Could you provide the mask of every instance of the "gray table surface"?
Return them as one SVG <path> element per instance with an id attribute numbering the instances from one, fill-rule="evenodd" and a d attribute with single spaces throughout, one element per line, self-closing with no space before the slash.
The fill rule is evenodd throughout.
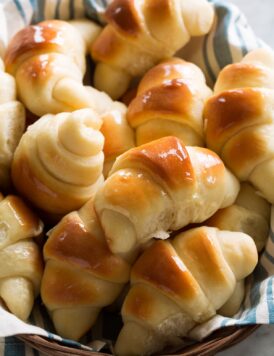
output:
<path id="1" fill-rule="evenodd" d="M 247 18 L 255 33 L 259 36 L 274 49 L 274 0 L 229 0 L 239 7 L 243 11 Z M 250 337 L 239 344 L 223 352 L 218 353 L 218 356 L 274 356 L 274 325 L 272 326 L 262 326 L 253 334 Z"/>

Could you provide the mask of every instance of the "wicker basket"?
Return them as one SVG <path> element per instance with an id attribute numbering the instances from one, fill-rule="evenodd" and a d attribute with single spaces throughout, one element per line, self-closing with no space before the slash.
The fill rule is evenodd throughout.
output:
<path id="1" fill-rule="evenodd" d="M 257 329 L 260 325 L 250 325 L 252 326 L 238 327 L 228 327 L 217 331 L 203 341 L 186 347 L 173 355 L 188 356 L 207 356 L 214 355 L 218 352 L 234 345 L 238 343 L 247 337 Z M 94 356 L 110 356 L 110 354 L 100 353 L 81 350 L 64 346 L 56 342 L 37 335 L 20 335 L 18 338 L 33 348 L 46 355 L 55 356 Z M 168 356 L 172 355 L 164 355 Z"/>

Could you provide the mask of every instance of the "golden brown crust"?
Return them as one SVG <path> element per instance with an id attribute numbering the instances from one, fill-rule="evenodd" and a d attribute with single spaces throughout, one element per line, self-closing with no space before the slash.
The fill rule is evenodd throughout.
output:
<path id="1" fill-rule="evenodd" d="M 54 74 L 55 68 L 54 64 L 52 60 L 54 57 L 50 54 L 39 54 L 41 55 L 36 55 L 25 61 L 20 67 L 18 72 L 20 77 L 29 81 L 33 85 L 37 86 L 39 89 L 39 86 L 46 86 L 47 81 L 50 76 Z"/>
<path id="2" fill-rule="evenodd" d="M 127 116 L 128 121 L 132 127 L 136 129 L 137 140 L 137 144 L 148 142 L 149 138 L 156 139 L 167 135 L 167 129 L 169 126 L 170 134 L 182 139 L 186 145 L 197 145 L 203 142 L 203 113 L 204 101 L 211 94 L 211 90 L 206 86 L 204 75 L 198 67 L 179 58 L 172 58 L 164 61 L 149 70 L 142 79 L 139 85 L 136 98 L 132 100 L 129 106 Z"/>
<path id="3" fill-rule="evenodd" d="M 5 248 L 0 250 L 1 263 L 0 280 L 1 281 L 6 278 L 18 278 L 22 277 L 27 279 L 31 281 L 33 285 L 31 291 L 36 297 L 39 293 L 40 284 L 42 276 L 43 270 L 43 262 L 40 250 L 35 242 L 28 239 L 21 239 L 21 240 Z"/>
<path id="4" fill-rule="evenodd" d="M 103 30 L 100 35 L 94 42 L 92 48 L 92 57 L 96 60 L 106 62 L 106 63 L 111 62 L 114 58 L 118 58 L 121 51 L 122 51 L 123 47 L 123 41 L 116 34 L 111 27 L 107 26 L 103 29 Z"/>
<path id="5" fill-rule="evenodd" d="M 116 0 L 111 2 L 106 11 L 104 16 L 108 23 L 110 23 L 120 32 L 127 36 L 131 36 L 135 37 L 141 30 L 140 24 L 136 8 L 133 0 Z"/>
<path id="6" fill-rule="evenodd" d="M 263 122 L 267 123 L 271 119 L 267 116 L 263 116 L 265 109 L 265 95 L 268 93 L 261 92 L 259 89 L 245 88 L 244 89 L 232 90 L 226 91 L 209 99 L 206 104 L 204 113 L 206 129 L 206 140 L 208 144 L 208 147 L 218 152 L 220 152 L 223 146 L 229 138 L 236 134 L 238 131 Z"/>
<path id="7" fill-rule="evenodd" d="M 148 120 L 151 120 L 155 118 L 164 117 L 179 122 L 189 119 L 191 104 L 192 106 L 193 95 L 188 85 L 179 79 L 174 79 L 160 87 L 156 87 L 144 92 L 136 97 L 130 104 L 127 116 L 129 123 L 135 128 Z"/>
<path id="8" fill-rule="evenodd" d="M 149 176 L 145 174 L 140 174 L 127 170 L 126 172 L 122 170 L 121 174 L 116 174 L 107 179 L 104 185 L 104 200 L 108 202 L 108 204 L 119 207 L 126 211 L 134 221 L 138 222 L 141 218 L 143 221 L 139 223 L 139 228 L 144 225 L 144 221 L 150 222 L 149 215 L 153 213 L 153 202 L 158 202 L 159 196 L 163 196 L 162 198 L 165 202 L 167 207 L 167 198 L 162 188 L 155 183 L 151 183 Z M 154 212 L 157 211 L 154 207 Z"/>
<path id="9" fill-rule="evenodd" d="M 227 66 L 220 72 L 217 82 L 214 88 L 214 92 L 218 93 L 221 91 L 239 88 L 250 87 L 261 87 L 263 83 L 267 83 L 270 73 L 264 67 L 259 65 L 255 65 L 251 63 L 235 63 Z"/>
<path id="10" fill-rule="evenodd" d="M 65 262 L 71 266 L 81 269 L 94 275 L 99 278 L 110 281 L 119 283 L 123 283 L 127 281 L 129 276 L 129 267 L 126 262 L 119 257 L 112 254 L 105 243 L 95 237 L 91 233 L 87 231 L 83 222 L 76 213 L 72 213 L 63 218 L 61 222 L 55 228 L 51 234 L 44 248 L 44 255 L 46 260 L 50 259 Z"/>
<path id="11" fill-rule="evenodd" d="M 67 266 L 61 265 L 54 262 L 49 262 L 44 274 L 41 292 L 45 305 L 60 305 L 64 308 L 73 305 L 89 305 L 94 302 L 97 304 L 100 299 L 100 295 L 94 284 L 86 283 L 87 282 L 85 278 L 79 278 L 79 270 L 67 268 Z"/>
<path id="12" fill-rule="evenodd" d="M 246 181 L 249 175 L 257 164 L 261 163 L 268 158 L 267 152 L 270 153 L 268 148 L 269 146 L 266 140 L 256 128 L 251 128 L 238 133 L 238 135 L 230 139 L 230 140 L 224 148 L 223 151 L 223 157 L 226 162 L 228 166 L 232 171 L 237 172 L 237 175 L 241 180 Z"/>
<path id="13" fill-rule="evenodd" d="M 189 147 L 188 150 L 195 150 L 195 155 L 197 160 L 198 166 L 202 167 L 202 172 L 200 176 L 200 179 L 206 187 L 210 188 L 216 186 L 221 184 L 219 183 L 223 180 L 225 173 L 226 169 L 222 161 L 218 155 L 214 152 L 206 148 L 200 147 L 195 147 L 193 148 Z"/>
<path id="14" fill-rule="evenodd" d="M 50 209 L 52 213 L 60 214 L 64 214 L 64 211 L 68 212 L 74 210 L 76 205 L 80 208 L 85 202 L 81 196 L 78 197 L 74 196 L 69 196 L 68 192 L 63 192 L 57 191 L 53 188 L 49 187 L 48 182 L 41 179 L 37 175 L 33 170 L 28 158 L 26 155 L 22 155 L 19 160 L 14 160 L 12 167 L 12 178 L 13 182 L 16 187 L 17 191 L 24 197 L 31 202 L 35 204 L 39 201 L 39 205 L 42 210 L 47 211 Z M 64 200 L 67 203 L 64 209 Z"/>
<path id="15" fill-rule="evenodd" d="M 191 72 L 195 68 L 194 64 L 185 61 L 180 58 L 173 57 L 159 63 L 159 64 L 150 69 L 143 77 L 139 84 L 138 88 L 137 95 L 157 86 L 164 84 L 168 84 L 172 80 L 182 77 L 182 81 L 186 77 L 186 81 L 189 82 L 188 80 Z"/>
<path id="16" fill-rule="evenodd" d="M 228 280 L 227 277 L 227 271 L 224 267 L 224 260 L 220 248 L 216 243 L 214 236 L 211 235 L 211 230 L 204 227 L 192 229 L 182 234 L 177 235 L 173 245 L 179 256 L 182 254 L 181 259 L 189 263 L 190 267 L 194 262 L 200 273 L 206 275 L 208 283 L 213 284 L 226 285 Z"/>
<path id="17" fill-rule="evenodd" d="M 126 152 L 121 158 L 117 160 L 111 172 L 113 172 L 123 168 L 123 162 L 129 162 L 133 165 L 138 162 L 147 170 L 154 173 L 156 175 L 161 179 L 174 188 L 183 186 L 181 184 L 192 185 L 195 178 L 193 168 L 187 151 L 185 147 L 176 137 L 169 136 L 143 145 L 132 149 Z"/>
<path id="18" fill-rule="evenodd" d="M 71 26 L 62 21 L 56 20 L 49 20 L 41 22 L 37 25 L 27 27 L 18 32 L 11 40 L 7 49 L 5 58 L 5 62 L 7 69 L 7 71 L 14 74 L 18 66 L 22 63 L 24 59 L 21 57 L 25 55 L 30 56 L 34 53 L 36 54 L 50 52 L 64 52 L 63 47 L 64 43 L 63 38 L 63 32 L 66 28 Z"/>
<path id="19" fill-rule="evenodd" d="M 153 35 L 157 38 L 157 33 L 164 28 L 168 28 L 174 16 L 173 11 L 174 13 L 174 8 L 171 0 L 160 0 L 156 1 L 152 0 L 148 0 L 144 2 L 144 16 L 146 20 L 147 25 Z"/>
<path id="20" fill-rule="evenodd" d="M 131 148 L 135 146 L 134 141 L 134 132 L 128 124 L 125 116 L 125 112 L 114 111 L 109 112 L 101 117 L 103 121 L 102 126 L 100 130 L 103 135 L 105 139 L 103 151 L 106 159 L 114 159 L 121 154 Z"/>
<path id="21" fill-rule="evenodd" d="M 137 318 L 141 319 L 142 320 L 149 320 L 150 317 L 153 311 L 153 307 L 154 300 L 153 295 L 151 295 L 147 289 L 141 285 L 138 285 L 138 288 L 136 288 L 132 287 L 130 291 L 130 295 L 128 295 L 123 305 L 123 314 L 129 315 L 133 315 Z"/>
<path id="22" fill-rule="evenodd" d="M 163 293 L 169 295 L 173 298 L 183 300 L 192 300 L 200 290 L 198 285 L 191 274 L 180 260 L 177 254 L 171 245 L 164 241 L 156 241 L 149 249 L 145 251 L 137 261 L 134 266 L 131 273 L 131 279 L 132 283 L 137 283 L 141 281 L 144 283 L 148 283 L 152 285 Z"/>
<path id="23" fill-rule="evenodd" d="M 30 229 L 37 232 L 39 235 L 42 229 L 42 225 L 40 220 L 37 215 L 33 213 L 33 212 L 22 200 L 22 199 L 14 195 L 10 195 L 6 197 L 6 201 L 11 208 L 13 210 L 17 213 L 15 214 L 20 217 L 19 221 L 21 225 L 25 229 Z"/>

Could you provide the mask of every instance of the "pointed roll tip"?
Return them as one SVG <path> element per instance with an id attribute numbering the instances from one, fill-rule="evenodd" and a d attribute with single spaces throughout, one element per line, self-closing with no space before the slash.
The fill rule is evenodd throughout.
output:
<path id="1" fill-rule="evenodd" d="M 125 323 L 121 330 L 115 345 L 115 356 L 140 356 L 149 355 L 161 349 L 161 341 L 153 332 L 138 324 L 132 321 L 126 322 Z"/>
<path id="2" fill-rule="evenodd" d="M 32 310 L 34 303 L 34 292 L 33 287 L 31 282 L 25 278 L 21 277 L 16 278 L 8 278 L 1 282 L 0 283 L 0 297 L 9 311 L 23 321 L 27 321 Z"/>
<path id="3" fill-rule="evenodd" d="M 64 338 L 74 340 L 78 340 L 87 333 L 90 328 L 94 325 L 99 313 L 99 309 L 94 308 L 90 307 L 81 307 L 75 308 L 71 308 L 63 309 L 58 309 L 51 312 L 51 316 L 56 330 L 59 335 Z"/>
<path id="4" fill-rule="evenodd" d="M 252 273 L 256 266 L 258 262 L 258 254 L 256 246 L 254 240 L 248 235 L 244 233 L 240 232 L 222 231 L 217 229 L 219 232 L 219 240 L 221 244 L 222 250 L 225 257 L 237 280 L 243 279 Z"/>

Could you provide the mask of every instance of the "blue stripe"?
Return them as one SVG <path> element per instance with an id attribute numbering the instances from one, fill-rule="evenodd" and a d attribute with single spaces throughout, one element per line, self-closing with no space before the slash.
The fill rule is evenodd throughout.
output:
<path id="1" fill-rule="evenodd" d="M 269 322 L 270 324 L 274 324 L 274 309 L 273 292 L 273 277 L 270 277 L 267 286 L 267 302 L 268 310 Z"/>
<path id="2" fill-rule="evenodd" d="M 218 22 L 213 42 L 214 42 L 214 48 L 215 56 L 219 65 L 221 69 L 227 65 L 233 63 L 232 57 L 227 39 L 228 37 L 228 31 L 232 16 L 231 9 L 227 6 L 221 5 L 215 9 L 217 14 Z"/>
<path id="3" fill-rule="evenodd" d="M 36 356 L 40 356 L 39 350 L 38 352 L 36 349 L 32 349 L 33 355 Z"/>
<path id="4" fill-rule="evenodd" d="M 203 42 L 203 46 L 202 51 L 203 49 L 203 56 L 204 62 L 206 66 L 206 68 L 212 82 L 215 83 L 216 79 L 216 77 L 211 67 L 208 57 L 207 47 L 208 45 L 209 35 L 206 35 Z"/>
<path id="5" fill-rule="evenodd" d="M 96 7 L 94 5 L 94 1 L 92 0 L 84 0 L 84 4 L 85 12 L 86 16 L 95 21 L 96 22 L 100 22 L 100 20 L 96 10 Z M 105 8 L 104 4 L 102 4 L 104 8 Z"/>
<path id="6" fill-rule="evenodd" d="M 69 0 L 69 12 L 70 16 L 69 14 L 70 19 L 73 19 L 74 17 L 74 0 Z"/>
<path id="7" fill-rule="evenodd" d="M 33 21 L 36 17 L 37 11 L 37 1 L 35 0 L 29 0 L 32 8 L 33 10 L 32 16 L 31 19 L 31 23 L 33 23 Z"/>
<path id="8" fill-rule="evenodd" d="M 245 324 L 256 324 L 256 308 L 258 305 L 260 301 L 261 297 L 260 293 L 260 289 L 261 283 L 254 283 L 251 289 L 250 294 L 250 301 L 251 305 L 250 309 L 247 313 L 242 321 Z"/>
<path id="9" fill-rule="evenodd" d="M 253 273 L 253 277 L 255 282 L 259 282 L 265 280 L 269 275 L 265 268 L 263 267 L 261 263 L 259 263 L 256 268 L 254 272 Z"/>
<path id="10" fill-rule="evenodd" d="M 274 257 L 272 255 L 271 256 L 267 250 L 266 252 L 265 250 L 264 255 L 273 265 L 274 263 Z"/>
<path id="11" fill-rule="evenodd" d="M 226 317 L 223 317 L 223 319 L 220 325 L 220 327 L 225 327 L 227 324 L 231 319 Z"/>
<path id="12" fill-rule="evenodd" d="M 47 338 L 51 340 L 55 340 L 56 338 L 54 334 L 50 332 L 47 332 Z"/>
<path id="13" fill-rule="evenodd" d="M 274 243 L 274 231 L 273 233 L 272 229 L 270 229 L 269 234 L 269 236 L 272 242 Z"/>
<path id="14" fill-rule="evenodd" d="M 83 349 L 83 348 L 87 349 L 91 351 L 96 351 L 90 346 L 88 346 L 84 345 L 84 348 L 82 344 L 76 341 L 68 339 L 62 338 L 61 337 L 61 342 L 59 339 L 60 337 L 57 338 L 56 335 L 50 332 L 47 332 L 47 336 L 50 340 L 54 340 L 60 342 L 64 345 L 71 347 L 73 347 L 79 349 Z"/>
<path id="15" fill-rule="evenodd" d="M 6 337 L 5 340 L 4 355 L 1 356 L 25 356 L 25 344 L 16 338 L 14 337 Z"/>
<path id="16" fill-rule="evenodd" d="M 35 10 L 34 15 L 32 21 L 32 23 L 36 23 L 44 20 L 44 16 L 45 2 L 48 0 L 35 0 L 32 2 L 35 2 Z"/>
<path id="17" fill-rule="evenodd" d="M 46 308 L 42 305 L 39 309 L 39 312 L 42 318 L 44 324 L 44 328 L 49 332 L 54 332 L 55 330 L 53 323 L 47 312 Z M 40 301 L 39 305 L 41 303 Z"/>
<path id="18" fill-rule="evenodd" d="M 56 19 L 60 19 L 60 10 L 61 0 L 58 0 L 56 6 L 55 10 L 55 14 L 54 18 Z"/>
<path id="19" fill-rule="evenodd" d="M 27 20 L 26 15 L 22 6 L 21 2 L 18 0 L 13 0 L 13 2 L 15 5 L 20 14 L 24 21 L 25 25 L 27 25 Z"/>
<path id="20" fill-rule="evenodd" d="M 249 51 L 246 44 L 242 34 L 238 25 L 239 20 L 241 19 L 242 15 L 240 14 L 235 21 L 236 26 L 235 27 L 236 32 L 239 40 L 241 44 L 241 46 L 242 56 L 244 57 Z"/>

